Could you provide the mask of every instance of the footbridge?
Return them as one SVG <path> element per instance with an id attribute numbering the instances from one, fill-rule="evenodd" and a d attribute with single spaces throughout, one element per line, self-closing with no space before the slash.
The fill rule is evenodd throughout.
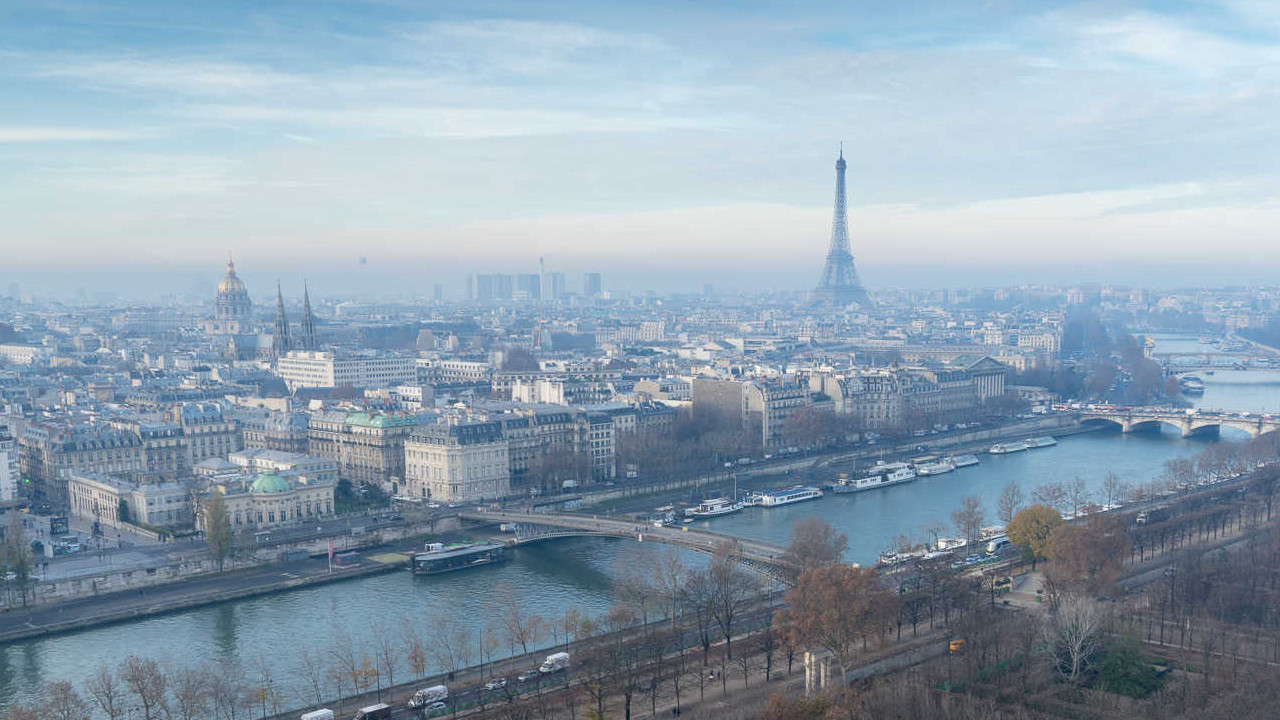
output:
<path id="1" fill-rule="evenodd" d="M 1198 434 L 1218 432 L 1223 426 L 1242 430 L 1254 437 L 1280 429 L 1280 417 L 1255 413 L 1237 413 L 1133 408 L 1112 410 L 1084 410 L 1079 413 L 1079 419 L 1082 423 L 1091 422 L 1106 422 L 1118 425 L 1124 433 L 1146 430 L 1158 429 L 1162 425 L 1167 425 L 1178 429 L 1184 437 Z"/>
<path id="2" fill-rule="evenodd" d="M 555 513 L 495 512 L 462 511 L 458 516 L 464 520 L 501 523 L 514 535 L 508 544 L 520 545 L 563 537 L 597 536 L 631 538 L 641 542 L 656 542 L 710 554 L 722 547 L 728 548 L 730 557 L 740 565 L 786 584 L 794 584 L 796 577 L 794 569 L 783 559 L 784 549 L 770 544 L 682 526 L 657 526 L 635 520 Z"/>

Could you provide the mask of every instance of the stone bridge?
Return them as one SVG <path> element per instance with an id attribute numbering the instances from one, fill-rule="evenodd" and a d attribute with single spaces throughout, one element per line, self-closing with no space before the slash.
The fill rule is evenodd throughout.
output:
<path id="1" fill-rule="evenodd" d="M 492 512 L 462 511 L 458 516 L 464 520 L 505 524 L 514 533 L 508 544 L 519 545 L 564 537 L 599 536 L 630 538 L 642 542 L 657 542 L 709 554 L 727 543 L 730 550 L 730 557 L 740 565 L 785 584 L 794 585 L 796 578 L 795 570 L 782 559 L 785 549 L 769 544 L 681 526 L 658 526 L 634 520 L 558 513 Z"/>
<path id="2" fill-rule="evenodd" d="M 1110 410 L 1081 410 L 1078 415 L 1080 422 L 1105 422 L 1117 425 L 1126 433 L 1145 430 L 1158 429 L 1162 425 L 1167 425 L 1178 429 L 1184 437 L 1204 433 L 1218 432 L 1223 426 L 1243 430 L 1253 437 L 1280 429 L 1280 417 L 1253 413 L 1200 412 L 1134 408 Z"/>

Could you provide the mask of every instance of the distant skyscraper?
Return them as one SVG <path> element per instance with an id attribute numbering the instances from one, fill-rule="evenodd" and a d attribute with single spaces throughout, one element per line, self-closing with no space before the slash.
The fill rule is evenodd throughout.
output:
<path id="1" fill-rule="evenodd" d="M 525 295 L 529 299 L 540 299 L 541 295 L 541 276 L 537 274 L 522 274 L 517 276 L 516 280 L 517 290 Z"/>
<path id="2" fill-rule="evenodd" d="M 847 225 L 845 177 L 846 163 L 841 152 L 836 164 L 837 179 L 832 230 L 829 249 L 820 283 L 813 295 L 815 301 L 840 306 L 856 303 L 865 308 L 871 307 L 872 303 L 866 291 L 860 283 L 851 251 Z"/>
<path id="3" fill-rule="evenodd" d="M 584 294 L 590 297 L 598 297 L 601 293 L 602 282 L 600 273 L 585 273 L 583 277 L 584 279 Z"/>
<path id="4" fill-rule="evenodd" d="M 433 301 L 439 302 L 443 300 L 443 293 L 444 295 L 443 286 L 440 282 L 433 285 Z"/>
<path id="5" fill-rule="evenodd" d="M 567 293 L 567 284 L 564 272 L 553 272 L 546 275 L 546 283 L 544 289 L 543 297 L 550 300 L 555 300 L 562 299 Z"/>

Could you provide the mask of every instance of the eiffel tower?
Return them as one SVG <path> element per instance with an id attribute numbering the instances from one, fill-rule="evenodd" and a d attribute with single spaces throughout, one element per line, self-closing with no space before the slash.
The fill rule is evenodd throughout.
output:
<path id="1" fill-rule="evenodd" d="M 841 150 L 835 167 L 837 176 L 833 224 L 830 243 L 821 280 L 813 295 L 814 302 L 844 307 L 854 302 L 864 308 L 874 307 L 871 299 L 859 280 L 850 247 L 847 224 L 845 178 L 846 164 Z"/>

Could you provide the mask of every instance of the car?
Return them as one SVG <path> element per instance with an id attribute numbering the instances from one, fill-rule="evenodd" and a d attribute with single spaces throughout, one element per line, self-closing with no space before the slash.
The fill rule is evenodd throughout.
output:
<path id="1" fill-rule="evenodd" d="M 447 507 L 452 508 L 460 508 L 462 504 L 455 502 L 451 502 L 447 504 Z"/>
<path id="2" fill-rule="evenodd" d="M 428 715 L 439 713 L 445 711 L 447 708 L 446 703 L 442 701 L 437 701 L 427 706 L 424 710 Z"/>
<path id="3" fill-rule="evenodd" d="M 485 683 L 484 688 L 487 691 L 492 691 L 501 689 L 506 687 L 508 681 L 506 677 L 502 677 L 498 678 L 494 678 Z"/>
<path id="4" fill-rule="evenodd" d="M 441 504 L 432 502 L 427 504 L 426 507 L 430 509 L 437 509 L 441 508 Z"/>
<path id="5" fill-rule="evenodd" d="M 538 679 L 541 675 L 540 671 L 536 667 L 522 672 L 517 677 L 517 682 L 526 682 L 532 680 Z"/>

